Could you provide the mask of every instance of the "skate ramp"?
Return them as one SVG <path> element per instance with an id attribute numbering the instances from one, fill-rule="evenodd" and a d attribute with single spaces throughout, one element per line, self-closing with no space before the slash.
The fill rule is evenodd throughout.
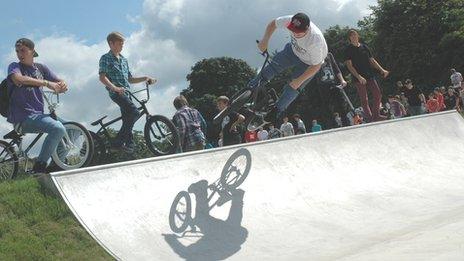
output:
<path id="1" fill-rule="evenodd" d="M 65 201 L 83 226 L 111 255 L 120 260 L 397 260 L 464 260 L 464 120 L 456 111 L 372 124 L 344 129 L 219 149 L 204 151 L 52 174 L 52 178 Z M 240 185 L 234 189 L 233 181 L 239 181 Z M 183 228 L 183 219 L 190 225 Z M 187 204 L 186 197 L 190 198 L 192 204 Z M 220 177 L 226 177 L 224 186 Z"/>

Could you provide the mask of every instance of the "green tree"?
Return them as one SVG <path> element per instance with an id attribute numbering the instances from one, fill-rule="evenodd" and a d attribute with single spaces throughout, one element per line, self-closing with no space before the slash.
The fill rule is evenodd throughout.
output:
<path id="1" fill-rule="evenodd" d="M 378 57 L 392 73 L 388 92 L 395 92 L 393 81 L 410 78 L 423 88 L 428 89 L 438 85 L 449 84 L 449 69 L 453 67 L 464 68 L 464 48 L 464 0 L 445 0 L 441 1 L 423 0 L 379 0 L 378 6 L 374 7 L 372 15 L 359 24 L 372 33 L 372 46 Z"/>

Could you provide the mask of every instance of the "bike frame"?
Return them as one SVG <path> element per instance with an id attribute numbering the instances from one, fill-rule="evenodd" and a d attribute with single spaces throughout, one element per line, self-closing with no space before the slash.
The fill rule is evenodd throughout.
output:
<path id="1" fill-rule="evenodd" d="M 152 116 L 149 112 L 147 107 L 146 104 L 150 99 L 149 85 L 147 84 L 146 83 L 146 87 L 143 89 L 132 92 L 127 91 L 128 94 L 141 105 L 136 109 L 141 112 L 139 116 L 136 121 L 137 121 L 144 115 L 145 115 L 147 120 L 150 116 Z M 109 121 L 105 123 L 101 122 L 99 130 L 95 133 L 105 135 L 105 136 L 108 140 L 111 139 L 107 127 L 117 122 L 122 120 L 122 116 L 121 116 Z M 147 95 L 147 99 L 138 99 L 135 95 L 135 94 L 146 91 Z"/>

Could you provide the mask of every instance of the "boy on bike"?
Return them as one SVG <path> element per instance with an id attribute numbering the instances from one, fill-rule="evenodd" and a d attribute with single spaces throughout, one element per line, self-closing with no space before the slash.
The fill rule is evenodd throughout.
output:
<path id="1" fill-rule="evenodd" d="M 44 100 L 42 91 L 42 87 L 46 87 L 58 93 L 64 93 L 67 89 L 67 84 L 61 79 L 56 76 L 47 66 L 34 62 L 34 57 L 38 57 L 33 41 L 26 38 L 21 38 L 15 42 L 15 49 L 19 62 L 13 62 L 8 67 L 8 75 L 7 80 L 10 97 L 10 103 L 7 121 L 13 123 L 16 129 L 23 133 L 49 133 L 45 139 L 38 157 L 33 167 L 32 172 L 37 174 L 46 172 L 47 163 L 60 141 L 64 137 L 66 130 L 62 123 L 52 116 L 44 113 Z"/>
<path id="2" fill-rule="evenodd" d="M 288 68 L 293 67 L 292 81 L 284 86 L 282 95 L 276 102 L 274 107 L 270 109 L 264 119 L 265 123 L 274 122 L 298 96 L 300 90 L 307 85 L 320 69 L 323 62 L 326 57 L 328 50 L 326 42 L 322 32 L 314 23 L 312 23 L 307 15 L 303 13 L 298 13 L 293 16 L 290 15 L 277 18 L 268 24 L 262 39 L 258 44 L 258 48 L 263 52 L 267 50 L 269 41 L 276 29 L 287 29 L 290 33 L 291 41 L 287 44 L 283 50 L 279 52 L 273 57 L 271 65 L 265 66 L 258 76 L 250 81 L 249 86 L 255 89 L 260 81 L 269 81 L 276 75 Z"/>
<path id="3" fill-rule="evenodd" d="M 110 48 L 110 51 L 101 57 L 99 63 L 99 78 L 106 88 L 108 90 L 110 98 L 120 107 L 122 118 L 122 126 L 111 146 L 112 148 L 117 150 L 121 149 L 128 153 L 134 153 L 135 145 L 133 138 L 132 129 L 140 114 L 136 106 L 127 92 L 132 84 L 143 82 L 150 84 L 156 83 L 155 79 L 148 77 L 133 77 L 129 68 L 128 61 L 121 53 L 125 39 L 121 33 L 117 32 L 112 32 L 107 37 L 107 41 Z"/>

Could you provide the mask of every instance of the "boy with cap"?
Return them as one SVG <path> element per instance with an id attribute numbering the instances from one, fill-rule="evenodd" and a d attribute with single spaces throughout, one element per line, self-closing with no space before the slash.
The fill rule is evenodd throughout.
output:
<path id="1" fill-rule="evenodd" d="M 263 52 L 267 50 L 269 41 L 276 29 L 284 29 L 289 31 L 291 40 L 284 48 L 273 57 L 273 61 L 271 66 L 267 65 L 261 72 L 260 75 L 250 81 L 249 86 L 256 89 L 259 80 L 269 81 L 276 75 L 288 68 L 294 67 L 294 71 L 292 75 L 292 81 L 284 86 L 282 95 L 276 102 L 274 107 L 268 112 L 264 120 L 264 124 L 275 121 L 297 97 L 301 89 L 308 84 L 320 69 L 323 62 L 327 55 L 328 49 L 324 36 L 320 29 L 313 23 L 312 23 L 307 15 L 303 13 L 296 13 L 298 14 L 284 16 L 276 18 L 268 24 L 263 37 L 258 44 L 258 48 Z"/>
<path id="2" fill-rule="evenodd" d="M 121 33 L 117 32 L 112 32 L 107 37 L 107 41 L 110 48 L 110 51 L 101 57 L 99 63 L 99 76 L 100 82 L 104 84 L 109 93 L 110 98 L 120 107 L 122 118 L 122 126 L 111 146 L 114 149 L 121 149 L 128 153 L 133 153 L 135 148 L 132 131 L 134 124 L 138 119 L 140 114 L 136 106 L 129 95 L 126 91 L 130 89 L 130 84 L 134 84 L 142 82 L 146 82 L 151 85 L 157 81 L 155 79 L 148 77 L 133 77 L 129 68 L 128 61 L 121 53 L 125 39 Z"/>
<path id="3" fill-rule="evenodd" d="M 34 58 L 39 56 L 32 40 L 25 38 L 21 38 L 15 42 L 15 49 L 19 62 L 13 62 L 8 67 L 8 73 L 7 82 L 10 95 L 10 102 L 7 120 L 15 126 L 15 129 L 20 129 L 22 133 L 47 133 L 39 155 L 33 167 L 32 172 L 37 174 L 46 172 L 47 163 L 60 141 L 64 137 L 66 130 L 62 123 L 54 118 L 50 115 L 44 113 L 44 103 L 42 87 L 46 87 L 58 93 L 64 93 L 67 89 L 67 85 L 63 80 L 59 78 L 46 66 L 42 64 L 34 62 Z"/>

